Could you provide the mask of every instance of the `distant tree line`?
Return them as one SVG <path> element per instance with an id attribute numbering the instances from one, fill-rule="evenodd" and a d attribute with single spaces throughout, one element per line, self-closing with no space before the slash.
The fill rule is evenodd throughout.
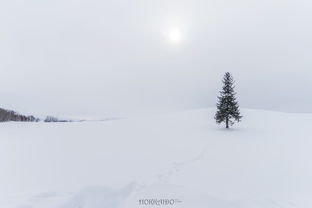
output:
<path id="1" fill-rule="evenodd" d="M 53 116 L 47 116 L 44 121 L 45 122 L 73 122 L 70 120 L 59 119 Z"/>
<path id="2" fill-rule="evenodd" d="M 40 119 L 33 116 L 32 115 L 28 116 L 23 115 L 11 110 L 0 108 L 0 122 L 16 121 L 17 122 L 39 122 L 40 120 Z M 48 116 L 42 121 L 47 122 L 72 122 L 72 120 L 69 120 L 59 119 L 53 116 Z"/>
<path id="3" fill-rule="evenodd" d="M 40 119 L 33 116 L 28 116 L 22 115 L 14 111 L 10 110 L 8 110 L 0 108 L 0 122 L 12 121 L 29 122 L 39 122 L 40 120 Z"/>

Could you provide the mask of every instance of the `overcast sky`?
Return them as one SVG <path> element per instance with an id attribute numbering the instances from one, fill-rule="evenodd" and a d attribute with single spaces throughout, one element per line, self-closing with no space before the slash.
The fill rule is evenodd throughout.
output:
<path id="1" fill-rule="evenodd" d="M 242 107 L 298 112 L 307 111 L 312 112 L 312 62 L 312 0 L 188 0 L 93 0 L 12 0 L 0 2 L 0 63 L 1 77 L 0 88 L 0 106 L 30 114 L 75 115 L 120 115 L 142 111 L 150 112 L 171 109 L 187 109 L 214 106 L 224 72 L 228 71 L 232 73 L 235 79 L 239 102 Z M 167 35 L 173 30 L 178 30 L 181 37 L 178 42 L 171 42 Z"/>

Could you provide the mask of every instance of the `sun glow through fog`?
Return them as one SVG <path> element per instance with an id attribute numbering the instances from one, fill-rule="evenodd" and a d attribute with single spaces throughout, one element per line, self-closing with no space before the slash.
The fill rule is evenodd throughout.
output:
<path id="1" fill-rule="evenodd" d="M 175 29 L 171 29 L 168 34 L 168 38 L 170 42 L 175 44 L 180 43 L 182 39 L 182 35 L 180 30 L 176 28 Z"/>

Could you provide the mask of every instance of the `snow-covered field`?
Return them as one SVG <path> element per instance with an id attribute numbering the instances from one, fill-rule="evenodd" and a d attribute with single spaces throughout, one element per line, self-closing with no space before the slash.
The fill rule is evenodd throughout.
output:
<path id="1" fill-rule="evenodd" d="M 203 208 L 225 208 L 229 207 L 242 208 L 303 208 L 312 207 L 312 141 L 311 136 L 312 114 L 293 114 L 254 110 L 242 110 L 243 122 L 228 130 L 216 125 L 213 119 L 215 109 L 201 109 L 163 115 L 120 119 L 118 120 L 65 123 L 0 123 L 0 208 L 127 208 L 150 207 Z M 154 206 L 140 204 L 139 199 L 177 199 L 181 201 L 169 206 Z"/>

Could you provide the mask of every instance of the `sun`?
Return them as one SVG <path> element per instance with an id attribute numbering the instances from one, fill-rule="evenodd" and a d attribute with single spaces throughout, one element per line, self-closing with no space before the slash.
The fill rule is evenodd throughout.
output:
<path id="1" fill-rule="evenodd" d="M 182 35 L 180 30 L 176 28 L 172 29 L 168 32 L 168 38 L 170 42 L 175 44 L 180 43 L 182 39 Z"/>

